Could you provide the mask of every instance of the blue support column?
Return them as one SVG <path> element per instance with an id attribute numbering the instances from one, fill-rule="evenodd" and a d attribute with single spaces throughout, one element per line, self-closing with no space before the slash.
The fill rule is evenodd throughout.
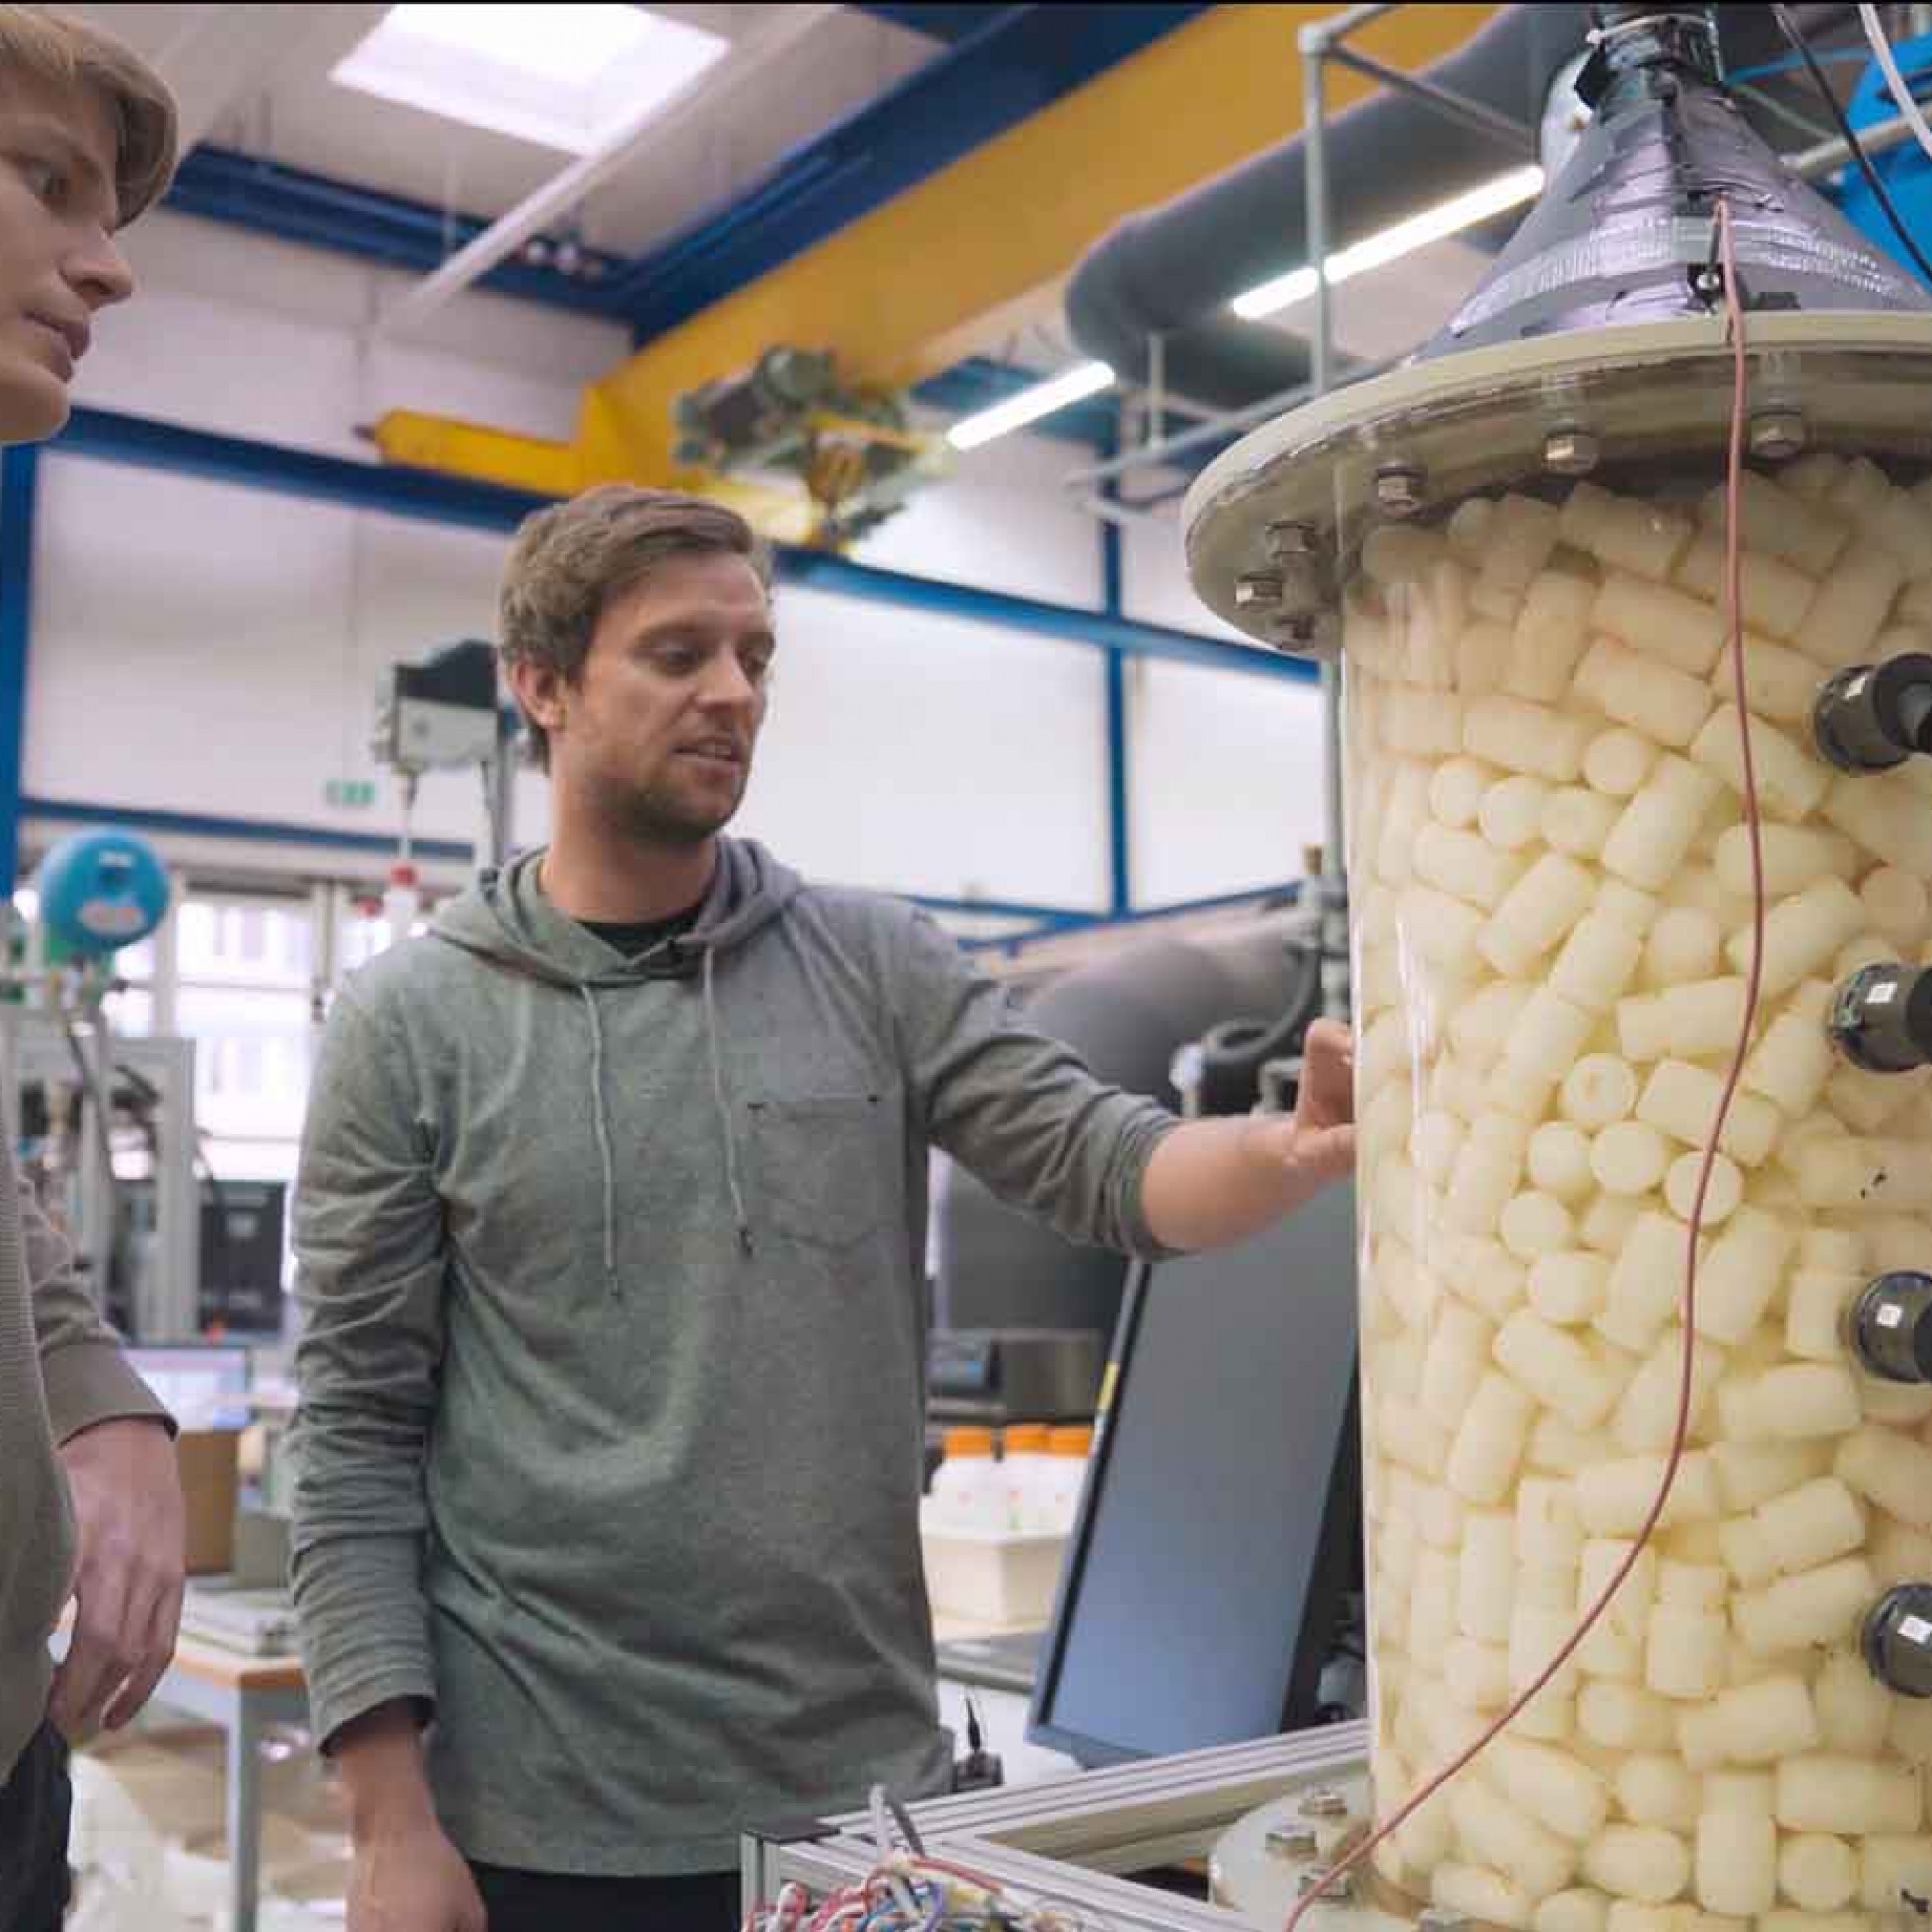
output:
<path id="1" fill-rule="evenodd" d="M 1132 900 L 1126 669 L 1122 652 L 1107 652 L 1105 665 L 1110 856 L 1110 908 L 1116 918 L 1132 912 Z M 1100 524 L 1104 611 L 1109 618 L 1122 618 L 1122 534 L 1118 526 L 1105 521 Z"/>
<path id="2" fill-rule="evenodd" d="M 10 896 L 17 874 L 31 606 L 31 583 L 39 451 L 31 444 L 0 450 L 0 894 Z"/>

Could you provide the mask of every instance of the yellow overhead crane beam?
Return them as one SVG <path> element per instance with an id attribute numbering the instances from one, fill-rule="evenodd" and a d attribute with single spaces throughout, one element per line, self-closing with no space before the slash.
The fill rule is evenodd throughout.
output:
<path id="1" fill-rule="evenodd" d="M 1077 259 L 1126 214 L 1170 198 L 1297 132 L 1302 121 L 1296 36 L 1302 25 L 1333 16 L 1333 4 L 1219 5 L 644 347 L 584 392 L 574 440 L 564 444 L 405 411 L 385 414 L 373 433 L 385 457 L 561 496 L 608 480 L 696 488 L 735 500 L 769 536 L 803 541 L 815 520 L 802 494 L 725 483 L 674 462 L 676 397 L 751 365 L 774 345 L 832 349 L 845 383 L 898 392 L 974 354 L 995 353 L 1016 327 L 1049 308 Z M 1461 47 L 1495 10 L 1482 3 L 1401 6 L 1354 36 L 1354 44 L 1390 65 L 1413 71 Z M 1372 91 L 1375 83 L 1337 65 L 1328 83 L 1336 111 Z"/>

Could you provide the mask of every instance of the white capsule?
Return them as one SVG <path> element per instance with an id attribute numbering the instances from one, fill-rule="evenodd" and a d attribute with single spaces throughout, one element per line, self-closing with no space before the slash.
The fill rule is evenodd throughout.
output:
<path id="1" fill-rule="evenodd" d="M 1532 1400 L 1501 1374 L 1487 1374 L 1470 1403 L 1449 1451 L 1446 1475 L 1451 1488 L 1466 1501 L 1487 1507 L 1506 1499 L 1522 1457 L 1534 1412 Z"/>
<path id="2" fill-rule="evenodd" d="M 1932 1533 L 1932 1448 L 1882 1424 L 1862 1423 L 1838 1445 L 1833 1471 L 1851 1490 L 1911 1530 Z"/>
<path id="3" fill-rule="evenodd" d="M 1916 1833 L 1921 1824 L 1923 1799 L 1917 1768 L 1824 1754 L 1785 1759 L 1776 1770 L 1775 1816 L 1784 1830 L 1861 1836 L 1874 1833 Z"/>
<path id="4" fill-rule="evenodd" d="M 1859 1888 L 1860 1860 L 1853 1847 L 1841 1838 L 1818 1833 L 1787 1834 L 1778 1849 L 1777 1881 L 1780 1893 L 1795 1907 L 1813 1913 L 1834 1912 L 1851 1901 Z"/>
<path id="5" fill-rule="evenodd" d="M 1873 926 L 1903 953 L 1923 944 L 1932 917 L 1928 912 L 1928 891 L 1921 880 L 1889 867 L 1874 867 L 1859 887 L 1859 896 Z"/>
<path id="6" fill-rule="evenodd" d="M 1646 1640 L 1645 1684 L 1654 1693 L 1675 1700 L 1706 1700 L 1716 1695 L 1724 1683 L 1729 1626 L 1721 1612 L 1697 1610 L 1661 1603 L 1653 1609 Z"/>
<path id="7" fill-rule="evenodd" d="M 1746 1063 L 1740 1086 L 1748 1093 L 1771 1100 L 1791 1120 L 1804 1120 L 1817 1105 L 1836 1063 L 1821 1015 L 1788 1009 L 1771 1022 Z"/>
<path id="8" fill-rule="evenodd" d="M 1489 963 L 1508 979 L 1527 979 L 1545 953 L 1565 938 L 1589 908 L 1596 892 L 1593 874 L 1577 862 L 1563 855 L 1545 852 L 1510 891 L 1479 937 L 1479 949 Z"/>
<path id="9" fill-rule="evenodd" d="M 1548 975 L 1548 989 L 1587 1013 L 1602 1014 L 1619 1000 L 1632 981 L 1642 955 L 1643 942 L 1639 934 L 1599 908 L 1583 915 L 1565 942 Z"/>
<path id="10" fill-rule="evenodd" d="M 1553 849 L 1584 860 L 1599 854 L 1620 813 L 1619 804 L 1580 785 L 1558 788 L 1546 802 L 1540 821 L 1541 838 Z"/>
<path id="11" fill-rule="evenodd" d="M 1444 761 L 1431 776 L 1429 787 L 1430 810 L 1439 824 L 1454 829 L 1466 829 L 1475 825 L 1482 796 L 1499 774 L 1474 758 L 1459 757 Z"/>
<path id="12" fill-rule="evenodd" d="M 1489 787 L 1480 803 L 1478 823 L 1485 838 L 1500 852 L 1516 852 L 1534 843 L 1540 835 L 1543 808 L 1555 789 L 1540 779 L 1520 775 L 1498 780 Z"/>
<path id="13" fill-rule="evenodd" d="M 1681 1896 L 1691 1877 L 1691 1857 L 1684 1839 L 1660 1828 L 1612 1824 L 1606 1827 L 1584 1852 L 1583 1872 L 1591 1883 L 1619 1898 L 1661 1905 Z"/>
<path id="14" fill-rule="evenodd" d="M 1830 768 L 1769 724 L 1753 720 L 1750 730 L 1756 794 L 1764 815 L 1792 824 L 1802 823 L 1819 808 L 1831 780 Z M 1733 704 L 1724 704 L 1705 723 L 1690 749 L 1690 757 L 1742 796 L 1745 788 L 1744 760 L 1739 712 Z"/>
<path id="15" fill-rule="evenodd" d="M 1690 1147 L 1701 1148 L 1707 1141 L 1721 1103 L 1723 1081 L 1709 1068 L 1680 1060 L 1663 1060 L 1654 1068 L 1637 1102 L 1636 1118 Z M 1744 1167 L 1761 1167 L 1776 1145 L 1783 1123 L 1776 1108 L 1750 1094 L 1734 1094 L 1719 1140 L 1719 1149 Z"/>
<path id="16" fill-rule="evenodd" d="M 1773 1655 L 1816 1645 L 1833 1646 L 1852 1640 L 1861 1620 L 1877 1597 L 1876 1581 L 1863 1559 L 1852 1556 L 1736 1596 L 1731 1610 L 1739 1640 L 1758 1655 Z"/>
<path id="17" fill-rule="evenodd" d="M 1577 1062 L 1562 1081 L 1560 1106 L 1566 1119 L 1581 1129 L 1595 1131 L 1628 1117 L 1634 1107 L 1640 1091 L 1637 1075 L 1629 1063 L 1614 1055 L 1591 1054 Z"/>
<path id="18" fill-rule="evenodd" d="M 1658 753 L 1652 741 L 1623 726 L 1604 731 L 1592 739 L 1585 753 L 1584 781 L 1592 789 L 1609 799 L 1624 801 L 1639 790 L 1652 770 Z"/>
<path id="19" fill-rule="evenodd" d="M 1780 1675 L 1721 1690 L 1712 1701 L 1679 1717 L 1679 1735 L 1685 1762 L 1691 1771 L 1705 1772 L 1722 1764 L 1772 1765 L 1783 1758 L 1818 1748 L 1821 1733 L 1808 1685 L 1796 1675 Z"/>
<path id="20" fill-rule="evenodd" d="M 1667 1142 L 1656 1129 L 1636 1121 L 1624 1121 L 1601 1130 L 1591 1144 L 1591 1169 L 1601 1186 L 1610 1193 L 1632 1196 L 1645 1195 L 1661 1181 L 1671 1157 Z"/>
<path id="21" fill-rule="evenodd" d="M 1463 712 L 1463 750 L 1507 770 L 1542 778 L 1560 784 L 1574 783 L 1581 775 L 1583 756 L 1593 730 L 1589 720 L 1502 694 L 1470 700 Z"/>
<path id="22" fill-rule="evenodd" d="M 1582 1341 L 1525 1308 L 1512 1316 L 1495 1337 L 1494 1357 L 1524 1390 L 1578 1430 L 1594 1430 L 1605 1420 L 1617 1399 L 1618 1384 Z"/>
<path id="23" fill-rule="evenodd" d="M 1707 911 L 1677 906 L 1660 914 L 1647 938 L 1642 958 L 1645 983 L 1658 989 L 1713 979 L 1717 971 L 1723 936 L 1719 921 Z"/>
<path id="24" fill-rule="evenodd" d="M 1743 1207 L 1714 1243 L 1700 1275 L 1696 1325 L 1699 1335 L 1730 1347 L 1742 1342 L 1756 1328 L 1776 1299 L 1797 1241 L 1796 1230 L 1788 1223 L 1752 1207 Z"/>
<path id="25" fill-rule="evenodd" d="M 1576 1709 L 1577 1729 L 1588 1742 L 1605 1749 L 1622 1751 L 1660 1751 L 1675 1747 L 1676 1716 L 1672 1704 L 1638 1685 L 1601 1679 L 1586 1681 L 1577 1695 Z"/>
<path id="26" fill-rule="evenodd" d="M 1654 660 L 1698 678 L 1708 676 L 1724 639 L 1722 615 L 1708 604 L 1668 587 L 1613 571 L 1605 575 L 1592 609 L 1591 626 Z"/>
<path id="27" fill-rule="evenodd" d="M 1759 1506 L 1754 1518 L 1781 1571 L 1796 1576 L 1863 1548 L 1868 1530 L 1864 1511 L 1848 1486 L 1838 1477 L 1825 1476 Z"/>
<path id="28" fill-rule="evenodd" d="M 1569 1122 L 1550 1122 L 1537 1128 L 1530 1139 L 1527 1157 L 1529 1178 L 1536 1188 L 1569 1205 L 1587 1198 L 1593 1190 L 1589 1137 Z"/>
<path id="29" fill-rule="evenodd" d="M 1805 617 L 1817 588 L 1809 577 L 1784 561 L 1757 551 L 1743 551 L 1740 555 L 1740 610 L 1747 627 L 1779 639 L 1789 638 Z M 1678 586 L 1721 609 L 1726 599 L 1725 562 L 1726 547 L 1717 532 L 1707 531 L 1699 536 L 1680 559 L 1673 576 Z"/>
<path id="30" fill-rule="evenodd" d="M 1512 855 L 1495 849 L 1476 832 L 1453 829 L 1448 823 L 1433 822 L 1417 833 L 1414 853 L 1414 873 L 1427 884 L 1492 913 L 1523 869 L 1523 863 Z"/>
<path id="31" fill-rule="evenodd" d="M 1753 1511 L 1759 1504 L 1798 1488 L 1831 1469 L 1833 1450 L 1829 1443 L 1813 1440 L 1751 1443 L 1719 1440 L 1710 1451 L 1724 1510 L 1736 1514 Z"/>
<path id="32" fill-rule="evenodd" d="M 1692 743 L 1714 704 L 1714 695 L 1708 679 L 1643 656 L 1607 636 L 1594 639 L 1577 670 L 1574 688 L 1619 724 L 1628 726 L 1655 744 L 1681 751 Z"/>
<path id="33" fill-rule="evenodd" d="M 1851 526 L 1817 500 L 1806 500 L 1755 471 L 1747 471 L 1739 481 L 1739 528 L 1746 547 L 1793 563 L 1810 577 L 1817 578 L 1832 568 L 1851 537 Z M 1707 494 L 1700 506 L 1700 521 L 1721 535 L 1728 523 L 1726 487 L 1720 484 Z"/>
<path id="34" fill-rule="evenodd" d="M 1777 1830 L 1773 1820 L 1720 1815 L 1699 1820 L 1695 1857 L 1695 1890 L 1698 1903 L 1707 1911 L 1747 1918 L 1772 1909 L 1776 1900 Z"/>
<path id="35" fill-rule="evenodd" d="M 1855 542 L 1825 582 L 1793 640 L 1802 651 L 1828 669 L 1866 661 L 1871 646 L 1885 623 L 1905 577 L 1897 558 L 1889 552 L 1872 543 Z"/>
<path id="36" fill-rule="evenodd" d="M 1862 1415 L 1857 1384 L 1848 1366 L 1803 1361 L 1775 1368 L 1755 1376 L 1739 1372 L 1719 1386 L 1718 1399 L 1721 1427 L 1726 1437 L 1741 1443 L 1785 1441 L 1842 1435 L 1858 1428 Z"/>
<path id="37" fill-rule="evenodd" d="M 1512 696 L 1541 703 L 1554 703 L 1567 693 L 1574 670 L 1587 644 L 1589 612 L 1596 593 L 1594 582 L 1563 572 L 1544 571 L 1529 586 L 1514 625 L 1510 668 L 1503 688 Z"/>
<path id="38" fill-rule="evenodd" d="M 1700 767 L 1673 754 L 1662 756 L 1645 785 L 1630 799 L 1603 849 L 1602 862 L 1607 870 L 1644 891 L 1656 893 L 1670 881 L 1695 842 L 1707 810 L 1719 793 L 1719 781 Z"/>
<path id="39" fill-rule="evenodd" d="M 1736 1210 L 1743 1197 L 1743 1179 L 1739 1167 L 1720 1152 L 1713 1156 L 1702 1212 L 1702 1227 L 1712 1230 L 1723 1224 Z M 1673 1213 L 1688 1222 L 1691 1217 L 1706 1160 L 1702 1153 L 1690 1152 L 1679 1155 L 1667 1169 L 1664 1180 L 1664 1197 Z"/>

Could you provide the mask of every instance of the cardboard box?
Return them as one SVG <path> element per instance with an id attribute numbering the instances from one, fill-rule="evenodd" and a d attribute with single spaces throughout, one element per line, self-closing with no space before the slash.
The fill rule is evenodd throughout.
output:
<path id="1" fill-rule="evenodd" d="M 185 1512 L 186 1569 L 189 1574 L 224 1573 L 232 1567 L 239 1489 L 239 1429 L 183 1430 L 176 1443 Z"/>

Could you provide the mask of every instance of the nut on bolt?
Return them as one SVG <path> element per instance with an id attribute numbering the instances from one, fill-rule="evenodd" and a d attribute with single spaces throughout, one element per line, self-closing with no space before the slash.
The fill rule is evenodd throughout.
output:
<path id="1" fill-rule="evenodd" d="M 1553 430 L 1545 439 L 1543 449 L 1544 468 L 1555 474 L 1570 477 L 1583 476 L 1597 468 L 1601 455 L 1601 445 L 1596 434 L 1578 427 L 1569 426 Z"/>
<path id="2" fill-rule="evenodd" d="M 1311 524 L 1299 520 L 1287 519 L 1270 522 L 1265 527 L 1270 553 L 1276 560 L 1312 557 L 1317 552 L 1316 531 Z"/>
<path id="3" fill-rule="evenodd" d="M 1390 517 L 1405 518 L 1417 514 L 1423 506 L 1424 471 L 1413 464 L 1388 464 L 1377 470 L 1375 482 L 1376 502 Z"/>
<path id="4" fill-rule="evenodd" d="M 1770 462 L 1783 462 L 1804 451 L 1808 440 L 1804 417 L 1797 410 L 1776 409 L 1757 412 L 1750 419 L 1747 435 L 1748 450 L 1753 457 Z"/>
<path id="5" fill-rule="evenodd" d="M 1235 600 L 1239 608 L 1252 608 L 1279 603 L 1284 595 L 1284 578 L 1276 572 L 1255 572 L 1241 576 L 1236 583 Z"/>
<path id="6" fill-rule="evenodd" d="M 1348 1802 L 1343 1792 L 1330 1787 L 1316 1787 L 1305 1794 L 1298 1807 L 1302 1816 L 1309 1819 L 1332 1820 L 1348 1816 Z"/>
<path id="7" fill-rule="evenodd" d="M 1270 1828 L 1265 1834 L 1265 1848 L 1271 1855 L 1285 1859 L 1313 1859 L 1319 1852 L 1317 1834 L 1312 1826 L 1283 1823 Z"/>
<path id="8" fill-rule="evenodd" d="M 1327 1883 L 1321 1894 L 1324 1901 L 1335 1903 L 1347 1903 L 1352 1899 L 1355 1888 L 1352 1873 Z M 1306 1897 L 1323 1885 L 1329 1875 L 1330 1867 L 1319 1866 L 1302 1873 L 1297 1884 L 1298 1896 Z"/>

